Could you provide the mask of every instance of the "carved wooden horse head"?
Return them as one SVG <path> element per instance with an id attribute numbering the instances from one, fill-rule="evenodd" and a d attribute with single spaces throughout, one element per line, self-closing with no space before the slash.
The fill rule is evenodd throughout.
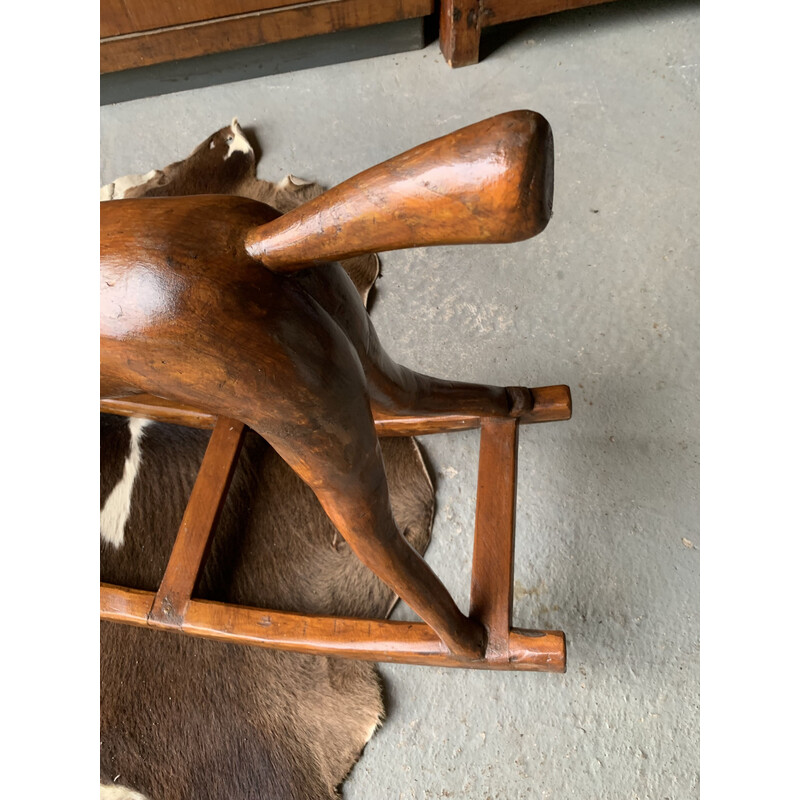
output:
<path id="1" fill-rule="evenodd" d="M 374 422 L 385 417 L 441 418 L 456 414 L 486 421 L 522 422 L 569 418 L 569 397 L 567 387 L 549 387 L 552 391 L 458 383 L 419 374 L 393 362 L 382 349 L 358 294 L 336 260 L 368 252 L 429 245 L 518 241 L 538 234 L 550 220 L 553 188 L 553 150 L 551 129 L 545 119 L 532 111 L 515 111 L 494 117 L 418 147 L 362 173 L 283 216 L 269 206 L 243 198 L 215 195 L 121 201 L 101 204 L 101 397 L 118 397 L 143 392 L 245 425 L 260 433 L 311 488 L 352 550 L 422 617 L 444 644 L 443 658 L 468 665 L 486 661 L 497 650 L 491 617 L 508 599 L 507 574 L 499 591 L 489 570 L 473 589 L 472 614 L 463 615 L 437 577 L 404 539 L 392 516 Z M 187 628 L 164 596 L 149 621 Z M 509 621 L 505 619 L 505 663 L 509 663 Z"/>

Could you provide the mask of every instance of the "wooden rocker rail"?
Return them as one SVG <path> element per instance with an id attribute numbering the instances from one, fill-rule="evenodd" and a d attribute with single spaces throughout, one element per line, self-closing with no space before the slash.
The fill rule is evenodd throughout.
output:
<path id="1" fill-rule="evenodd" d="M 377 417 L 374 422 L 379 436 L 409 436 L 481 428 L 481 436 L 470 605 L 470 617 L 479 620 L 489 633 L 484 657 L 476 659 L 453 655 L 427 623 L 298 614 L 192 599 L 238 458 L 246 428 L 242 423 L 147 395 L 101 401 L 101 412 L 132 416 L 212 430 L 212 434 L 176 538 L 161 585 L 155 593 L 101 583 L 100 618 L 104 620 L 171 631 L 233 643 L 380 662 L 481 669 L 565 672 L 566 648 L 564 632 L 511 628 L 513 600 L 513 572 L 518 424 L 570 419 L 571 397 L 567 386 L 533 388 L 534 408 L 521 418 L 486 418 L 457 414 L 423 417 Z"/>
<path id="2" fill-rule="evenodd" d="M 505 661 L 487 659 L 469 662 L 454 658 L 431 628 L 425 623 L 338 617 L 313 616 L 265 610 L 202 600 L 191 600 L 179 631 L 185 634 L 232 643 L 377 662 L 483 669 L 563 672 L 565 665 L 565 641 L 563 632 L 512 629 L 509 634 L 509 659 Z M 144 627 L 153 625 L 147 616 L 155 597 L 154 593 L 101 584 L 101 619 Z"/>

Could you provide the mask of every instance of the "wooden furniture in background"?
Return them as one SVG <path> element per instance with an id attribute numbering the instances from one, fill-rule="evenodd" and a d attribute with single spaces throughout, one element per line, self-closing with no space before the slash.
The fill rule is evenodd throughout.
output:
<path id="1" fill-rule="evenodd" d="M 103 594 L 106 617 L 220 638 L 233 638 L 312 652 L 385 660 L 492 668 L 563 669 L 563 633 L 515 631 L 510 629 L 517 425 L 571 417 L 571 400 L 567 386 L 534 389 L 463 383 L 426 376 L 395 363 L 382 348 L 356 288 L 336 260 L 371 251 L 446 244 L 519 241 L 542 232 L 551 217 L 553 186 L 553 144 L 550 126 L 540 114 L 523 110 L 499 115 L 421 145 L 364 172 L 284 215 L 264 203 L 221 194 L 101 202 L 101 396 L 126 405 L 131 394 L 146 393 L 166 400 L 146 399 L 148 413 L 183 422 L 216 425 L 160 589 L 154 596 L 107 587 Z M 231 477 L 245 425 L 262 436 L 316 495 L 328 517 L 358 557 L 425 621 L 417 624 L 330 619 L 226 607 L 190 599 Z M 465 617 L 436 575 L 401 534 L 392 514 L 385 471 L 376 436 L 382 431 L 406 435 L 479 426 L 483 428 L 471 614 Z M 232 146 L 225 158 L 243 155 Z"/>
<path id="2" fill-rule="evenodd" d="M 441 51 L 448 64 L 453 67 L 460 67 L 478 63 L 481 32 L 484 28 L 504 23 L 607 2 L 612 0 L 441 0 L 439 39 Z"/>
<path id="3" fill-rule="evenodd" d="M 195 0 L 191 3 L 165 3 L 158 0 L 100 0 L 100 73 L 104 74 L 341 31 L 429 16 L 435 13 L 435 0 L 260 0 Z M 612 1 L 608 0 L 441 0 L 439 23 L 440 50 L 452 68 L 478 63 L 481 30 L 499 24 Z"/>
<path id="4" fill-rule="evenodd" d="M 100 70 L 102 74 L 328 33 L 426 16 L 434 12 L 434 0 L 273 0 L 196 0 L 190 3 L 172 3 L 161 0 L 100 0 Z"/>

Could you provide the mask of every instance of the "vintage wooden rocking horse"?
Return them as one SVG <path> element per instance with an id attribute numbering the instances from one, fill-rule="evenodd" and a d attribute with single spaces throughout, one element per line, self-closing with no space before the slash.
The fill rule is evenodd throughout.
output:
<path id="1" fill-rule="evenodd" d="M 234 642 L 368 660 L 478 668 L 564 671 L 564 634 L 511 628 L 517 425 L 570 418 L 569 387 L 501 387 L 452 382 L 418 374 L 393 362 L 383 350 L 355 288 L 336 260 L 368 252 L 429 245 L 518 241 L 539 234 L 552 216 L 553 138 L 547 120 L 532 111 L 516 111 L 496 116 L 422 145 L 362 173 L 283 216 L 269 206 L 245 198 L 217 195 L 101 202 L 101 410 L 214 429 L 158 593 L 101 584 L 101 618 Z M 246 425 L 264 437 L 315 493 L 334 525 L 359 557 L 421 616 L 422 623 L 313 616 L 261 610 L 191 598 L 231 476 Z M 377 436 L 436 433 L 478 427 L 482 429 L 470 613 L 465 617 L 429 566 L 406 541 L 393 520 Z"/>

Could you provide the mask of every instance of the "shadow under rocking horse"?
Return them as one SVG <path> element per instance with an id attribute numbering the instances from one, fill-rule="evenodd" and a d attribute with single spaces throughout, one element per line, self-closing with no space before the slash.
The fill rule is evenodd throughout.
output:
<path id="1" fill-rule="evenodd" d="M 552 215 L 553 143 L 548 121 L 532 111 L 514 111 L 494 117 L 418 147 L 362 173 L 283 216 L 265 203 L 223 195 L 124 200 L 101 204 L 101 397 L 113 411 L 115 398 L 150 395 L 150 414 L 191 413 L 218 419 L 208 452 L 228 469 L 202 468 L 170 561 L 158 594 L 105 586 L 101 601 L 104 618 L 234 641 L 358 658 L 469 667 L 563 671 L 565 638 L 559 631 L 524 631 L 510 628 L 517 425 L 571 417 L 569 389 L 563 386 L 534 389 L 453 382 L 422 375 L 395 363 L 382 349 L 360 297 L 337 260 L 369 252 L 430 245 L 520 241 L 542 231 Z M 428 624 L 307 617 L 190 600 L 245 425 L 259 433 L 313 490 L 327 514 L 354 552 Z M 478 427 L 483 430 L 470 614 L 464 616 L 432 570 L 407 542 L 394 521 L 376 431 L 383 424 L 385 431 L 411 434 Z M 142 413 L 145 406 L 120 402 L 121 413 Z"/>

